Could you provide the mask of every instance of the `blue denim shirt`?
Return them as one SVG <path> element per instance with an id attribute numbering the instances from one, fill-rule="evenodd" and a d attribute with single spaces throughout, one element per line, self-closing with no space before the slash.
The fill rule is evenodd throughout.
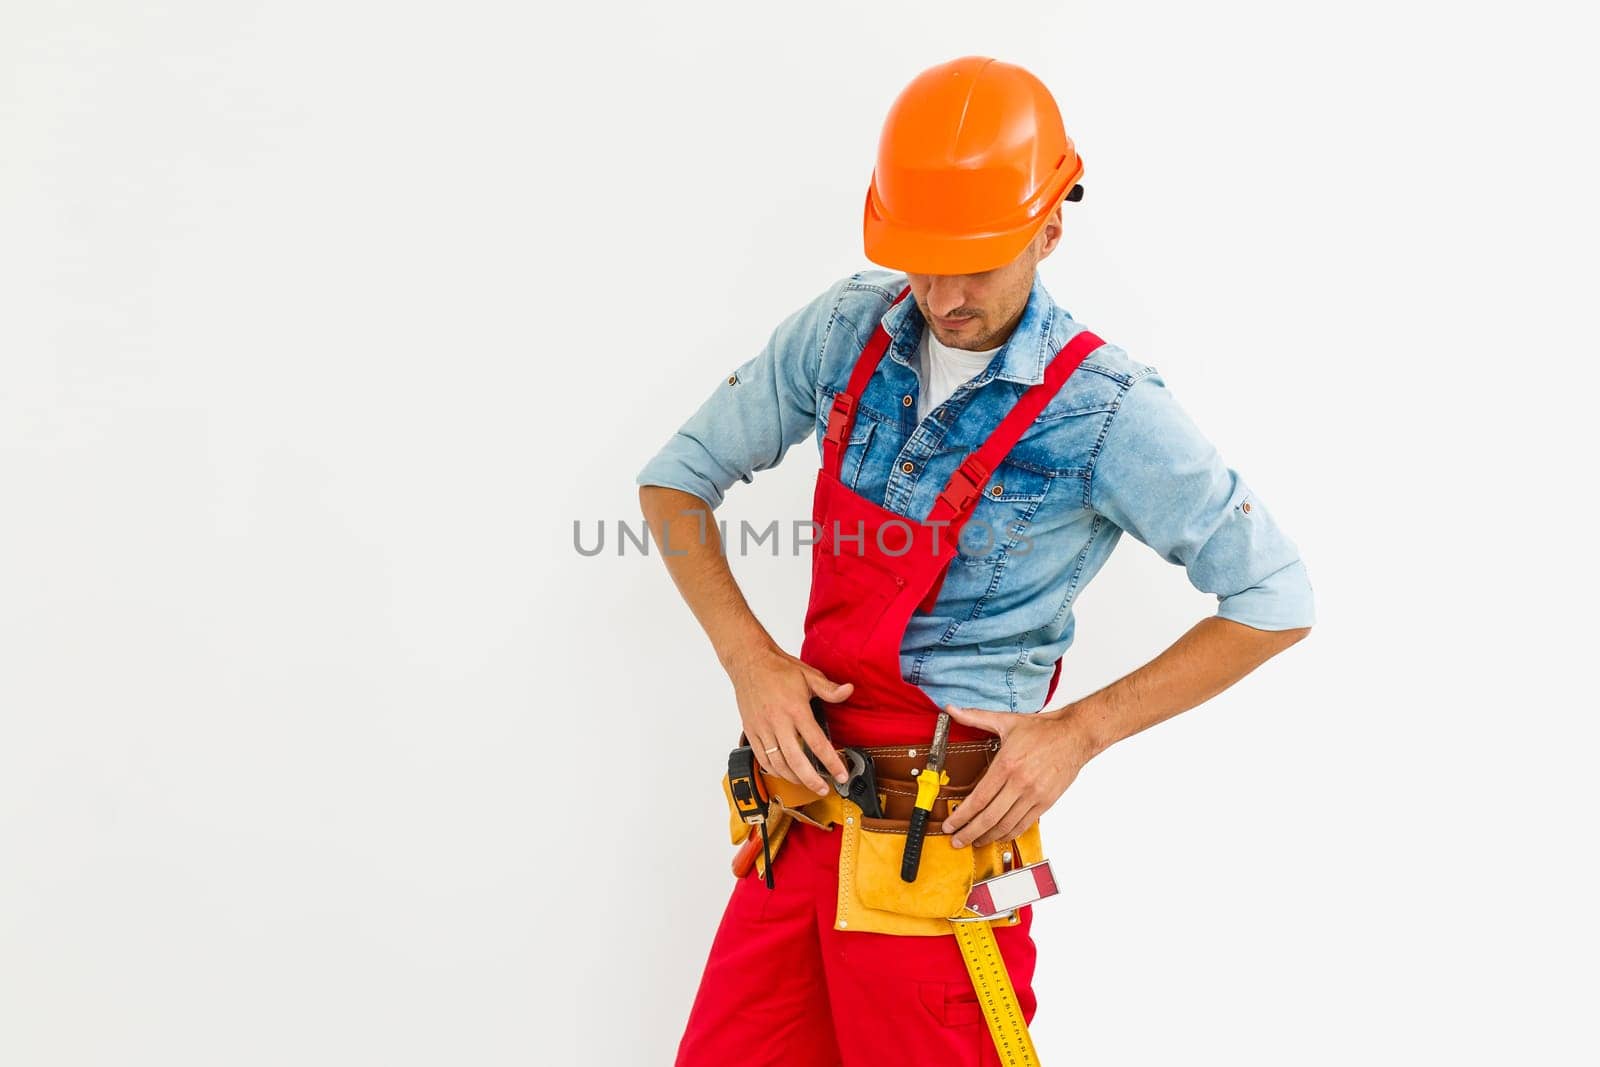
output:
<path id="1" fill-rule="evenodd" d="M 1030 712 L 1041 709 L 1055 662 L 1074 640 L 1074 600 L 1105 562 L 1124 531 L 1184 569 L 1194 587 L 1218 596 L 1218 615 L 1267 631 L 1312 625 L 1313 591 L 1297 549 L 1260 500 L 1188 417 L 1156 371 L 1109 343 L 1088 356 L 994 473 L 930 614 L 915 613 L 901 643 L 902 676 L 941 704 Z M 731 484 L 778 464 L 789 448 L 814 432 L 819 448 L 831 405 L 880 319 L 893 341 L 866 389 L 842 462 L 841 477 L 855 492 L 909 518 L 924 520 L 955 466 L 979 444 L 1068 339 L 1084 328 L 1055 303 L 1037 276 L 1019 325 L 986 369 L 917 423 L 917 347 L 925 324 L 914 299 L 889 306 L 906 283 L 904 274 L 873 269 L 842 279 L 780 323 L 761 352 L 722 380 L 692 417 L 638 473 L 637 483 L 682 489 L 717 507 Z"/>

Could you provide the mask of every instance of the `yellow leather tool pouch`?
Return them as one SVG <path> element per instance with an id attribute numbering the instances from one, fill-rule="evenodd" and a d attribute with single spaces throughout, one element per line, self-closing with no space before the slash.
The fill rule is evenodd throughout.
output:
<path id="1" fill-rule="evenodd" d="M 930 820 L 916 880 L 907 884 L 900 875 L 909 821 L 863 817 L 859 805 L 841 800 L 843 837 L 841 842 L 836 927 L 841 930 L 927 936 L 951 935 L 950 919 L 971 915 L 964 907 L 973 883 L 1043 858 L 1037 823 L 1014 841 L 956 849 L 950 845 L 950 835 L 937 831 L 938 823 Z M 1016 925 L 1015 917 L 995 920 L 995 925 Z"/>

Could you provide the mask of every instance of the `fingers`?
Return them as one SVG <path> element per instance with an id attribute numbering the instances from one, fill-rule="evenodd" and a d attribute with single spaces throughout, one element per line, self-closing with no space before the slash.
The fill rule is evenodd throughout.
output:
<path id="1" fill-rule="evenodd" d="M 848 771 L 844 763 L 814 718 L 810 718 L 799 723 L 799 732 L 806 747 L 823 765 L 827 772 L 842 784 L 848 781 Z"/>
<path id="2" fill-rule="evenodd" d="M 961 708 L 948 703 L 943 709 L 956 721 L 1004 737 L 1008 727 L 1016 724 L 1018 717 L 1012 713 L 1000 713 L 979 709 Z"/>
<path id="3" fill-rule="evenodd" d="M 1032 823 L 1036 817 L 1029 818 L 1037 809 L 1034 803 L 1026 799 L 1019 799 L 1006 814 L 1000 819 L 992 830 L 973 841 L 975 846 L 1010 840 L 1016 837 Z"/>
<path id="4" fill-rule="evenodd" d="M 992 800 L 982 805 L 980 810 L 970 816 L 966 824 L 953 833 L 951 843 L 953 847 L 960 848 L 981 838 L 1000 823 L 1020 800 L 1019 791 L 1008 787 Z M 957 815 L 966 815 L 973 802 L 969 799 L 958 807 Z"/>
<path id="5" fill-rule="evenodd" d="M 798 724 L 798 733 L 781 734 L 751 745 L 756 749 L 756 759 L 768 773 L 805 786 L 820 795 L 826 795 L 831 791 L 807 755 L 808 751 L 817 753 L 826 770 L 842 783 L 848 780 L 848 773 L 841 759 L 815 724 L 815 719 L 808 719 Z"/>
<path id="6" fill-rule="evenodd" d="M 790 767 L 783 736 L 776 731 L 771 737 L 763 739 L 757 757 L 770 774 L 792 781 L 800 781 L 799 773 Z M 773 727 L 778 731 L 785 730 L 785 724 L 777 723 Z"/>
<path id="7" fill-rule="evenodd" d="M 998 799 L 991 807 L 996 816 L 987 831 L 971 828 L 961 836 L 963 845 L 969 844 L 973 846 L 986 845 L 1004 837 L 1003 831 L 1019 819 L 1030 805 L 1024 798 L 1017 796 L 1010 805 L 1005 805 Z"/>
<path id="8" fill-rule="evenodd" d="M 1046 809 L 1042 806 L 1036 803 L 1029 807 L 1028 812 L 1012 826 L 1006 835 L 996 840 L 1014 840 L 1021 837 L 1038 822 Z"/>
<path id="9" fill-rule="evenodd" d="M 751 739 L 750 743 L 754 751 L 757 763 L 767 772 L 773 774 L 779 774 L 778 768 L 774 761 L 774 756 L 781 756 L 781 750 L 773 738 Z"/>
<path id="10" fill-rule="evenodd" d="M 780 737 L 777 742 L 781 747 L 781 754 L 791 772 L 783 776 L 808 788 L 820 795 L 827 795 L 831 790 L 806 757 L 805 749 L 798 734 L 791 732 L 785 737 Z"/>
<path id="11" fill-rule="evenodd" d="M 1006 783 L 1004 774 L 996 772 L 995 766 L 991 765 L 985 772 L 972 792 L 940 826 L 944 832 L 953 834 L 961 830 L 985 808 L 1000 792 Z M 971 833 L 962 835 L 963 840 L 970 839 Z"/>
<path id="12" fill-rule="evenodd" d="M 769 772 L 788 781 L 810 785 L 804 781 L 805 774 L 816 776 L 808 762 L 801 758 L 798 764 L 805 770 L 796 769 L 791 758 L 791 753 L 798 747 L 792 734 L 787 740 L 780 736 L 775 736 L 765 747 L 773 749 L 762 757 Z"/>
<path id="13" fill-rule="evenodd" d="M 847 699 L 853 689 L 853 683 L 836 683 L 818 670 L 806 664 L 807 681 L 813 693 L 829 703 L 837 703 Z"/>

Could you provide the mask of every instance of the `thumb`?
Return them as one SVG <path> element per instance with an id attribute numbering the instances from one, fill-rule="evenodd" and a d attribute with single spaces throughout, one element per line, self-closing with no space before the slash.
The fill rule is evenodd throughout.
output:
<path id="1" fill-rule="evenodd" d="M 1006 731 L 1015 720 L 1014 715 L 971 708 L 961 708 L 948 703 L 943 709 L 957 722 L 1003 736 Z"/>
<path id="2" fill-rule="evenodd" d="M 836 683 L 818 671 L 813 668 L 808 673 L 808 679 L 812 690 L 817 696 L 830 703 L 837 703 L 847 698 L 853 690 L 853 683 Z"/>

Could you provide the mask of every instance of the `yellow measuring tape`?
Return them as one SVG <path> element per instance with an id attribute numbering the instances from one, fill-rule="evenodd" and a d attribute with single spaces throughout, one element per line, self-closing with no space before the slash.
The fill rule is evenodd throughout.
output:
<path id="1" fill-rule="evenodd" d="M 989 921 L 958 921 L 951 925 L 984 1014 L 994 1044 L 1005 1067 L 1038 1067 L 1039 1059 Z"/>

